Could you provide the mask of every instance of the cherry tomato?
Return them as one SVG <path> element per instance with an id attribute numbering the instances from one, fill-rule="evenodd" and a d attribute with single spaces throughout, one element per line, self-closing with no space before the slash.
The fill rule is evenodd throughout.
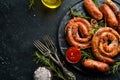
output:
<path id="1" fill-rule="evenodd" d="M 71 47 L 67 49 L 65 56 L 66 56 L 66 60 L 71 63 L 78 63 L 80 60 L 82 55 L 80 50 L 78 48 L 74 47 Z"/>

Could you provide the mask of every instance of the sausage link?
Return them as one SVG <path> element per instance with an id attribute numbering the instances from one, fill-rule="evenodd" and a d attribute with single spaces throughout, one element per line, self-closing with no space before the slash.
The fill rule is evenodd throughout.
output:
<path id="1" fill-rule="evenodd" d="M 84 61 L 83 59 L 82 65 L 86 68 L 93 70 L 96 70 L 101 72 L 105 72 L 110 70 L 109 65 L 105 63 L 98 61 L 90 59 L 85 59 Z"/>
<path id="2" fill-rule="evenodd" d="M 117 16 L 118 24 L 117 30 L 120 35 L 120 12 L 118 12 L 116 18 Z"/>
<path id="3" fill-rule="evenodd" d="M 111 0 L 105 0 L 105 3 L 112 9 L 114 13 L 117 13 L 119 11 L 119 7 Z"/>
<path id="4" fill-rule="evenodd" d="M 120 54 L 120 45 L 119 43 L 118 51 Z"/>
<path id="5" fill-rule="evenodd" d="M 94 0 L 84 0 L 84 5 L 87 11 L 93 18 L 97 20 L 101 20 L 103 17 L 103 15 L 100 11 L 96 6 L 93 1 Z"/>
<path id="6" fill-rule="evenodd" d="M 120 11 L 118 12 L 116 18 L 117 16 L 118 24 L 117 31 L 119 34 L 120 36 Z M 120 41 L 119 43 L 118 51 L 120 54 Z"/>
<path id="7" fill-rule="evenodd" d="M 107 4 L 102 4 L 100 7 L 100 11 L 102 12 L 107 23 L 109 27 L 111 27 L 115 29 L 116 29 L 117 25 L 118 27 L 118 22 L 114 13 L 111 9 Z"/>

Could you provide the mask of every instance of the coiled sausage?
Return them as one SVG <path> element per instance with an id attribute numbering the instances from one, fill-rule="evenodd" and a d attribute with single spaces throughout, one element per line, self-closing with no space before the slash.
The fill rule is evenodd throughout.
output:
<path id="1" fill-rule="evenodd" d="M 102 28 L 101 28 L 95 32 L 95 33 L 92 39 L 92 48 L 94 55 L 96 58 L 97 59 L 100 61 L 110 64 L 114 63 L 115 61 L 111 58 L 114 57 L 118 54 L 118 49 L 120 41 L 120 35 L 113 29 L 109 27 L 104 27 Z"/>
<path id="2" fill-rule="evenodd" d="M 81 49 L 85 49 L 90 47 L 90 43 L 91 37 L 92 35 L 88 32 L 90 32 L 91 26 L 89 22 L 85 19 L 84 18 L 74 17 L 73 19 L 69 20 L 65 28 L 65 33 L 68 43 L 72 46 L 77 47 Z"/>

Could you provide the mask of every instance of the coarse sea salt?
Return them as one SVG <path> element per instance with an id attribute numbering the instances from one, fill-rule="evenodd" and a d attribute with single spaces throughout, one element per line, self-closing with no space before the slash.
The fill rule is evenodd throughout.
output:
<path id="1" fill-rule="evenodd" d="M 34 73 L 34 80 L 51 80 L 52 75 L 51 74 L 50 70 L 45 67 L 39 67 Z"/>

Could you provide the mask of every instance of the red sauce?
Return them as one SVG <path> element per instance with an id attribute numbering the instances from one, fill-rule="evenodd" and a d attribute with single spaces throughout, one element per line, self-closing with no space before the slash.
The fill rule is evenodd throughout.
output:
<path id="1" fill-rule="evenodd" d="M 68 62 L 73 63 L 78 63 L 80 61 L 81 57 L 81 51 L 77 48 L 73 47 L 69 47 L 71 48 L 68 48 L 65 55 L 66 55 L 66 58 Z"/>

